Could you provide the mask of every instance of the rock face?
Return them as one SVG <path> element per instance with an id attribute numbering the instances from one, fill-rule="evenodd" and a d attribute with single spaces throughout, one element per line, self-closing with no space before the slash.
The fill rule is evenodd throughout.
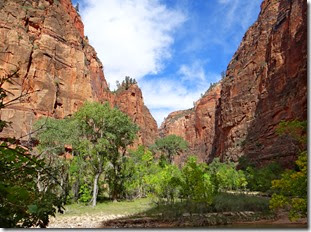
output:
<path id="1" fill-rule="evenodd" d="M 164 136 L 170 134 L 175 134 L 185 139 L 189 144 L 189 151 L 185 154 L 175 157 L 175 162 L 178 163 L 183 162 L 187 159 L 187 154 L 193 154 L 197 155 L 200 161 L 204 161 L 208 162 L 210 157 L 205 154 L 211 154 L 213 149 L 214 138 L 215 130 L 216 111 L 216 107 L 219 103 L 221 88 L 221 84 L 219 83 L 208 91 L 201 99 L 196 102 L 194 108 L 187 110 L 181 111 L 177 111 L 170 114 L 162 124 L 160 128 L 160 136 Z"/>
<path id="2" fill-rule="evenodd" d="M 14 79 L 14 83 L 6 85 L 6 89 L 13 93 L 7 98 L 9 100 L 22 94 L 28 93 L 20 103 L 12 105 L 1 111 L 1 119 L 13 122 L 12 126 L 1 133 L 1 137 L 14 136 L 18 138 L 32 131 L 32 124 L 40 116 L 49 116 L 60 118 L 72 114 L 87 100 L 104 102 L 109 101 L 111 105 L 118 105 L 126 113 L 132 117 L 134 121 L 138 123 L 141 129 L 139 141 L 149 143 L 153 141 L 156 135 L 155 128 L 157 128 L 156 123 L 144 105 L 141 93 L 137 86 L 130 89 L 136 94 L 128 99 L 125 93 L 119 96 L 110 92 L 103 72 L 103 65 L 97 57 L 95 50 L 90 46 L 87 39 L 84 35 L 84 27 L 79 15 L 73 7 L 70 0 L 7 0 L 0 3 L 0 76 L 4 76 L 18 70 L 19 77 Z"/>
<path id="3" fill-rule="evenodd" d="M 141 144 L 148 145 L 153 144 L 156 137 L 157 137 L 158 133 L 157 123 L 150 113 L 148 108 L 144 105 L 142 93 L 139 87 L 135 84 L 130 86 L 128 90 L 124 90 L 120 92 L 113 96 L 113 104 L 119 108 L 122 112 L 127 113 L 140 128 L 140 130 L 138 134 L 138 138 L 135 145 Z"/>
<path id="4" fill-rule="evenodd" d="M 221 92 L 219 101 L 211 111 L 215 113 L 215 120 L 210 121 L 216 125 L 207 125 L 206 116 L 202 118 L 194 117 L 186 125 L 194 125 L 184 132 L 179 132 L 180 136 L 188 131 L 196 130 L 201 127 L 214 128 L 214 133 L 206 129 L 204 139 L 188 140 L 193 147 L 197 143 L 208 144 L 204 151 L 199 150 L 197 155 L 211 161 L 216 155 L 223 160 L 230 160 L 237 161 L 239 157 L 244 156 L 261 164 L 275 160 L 286 166 L 290 165 L 297 154 L 297 150 L 287 138 L 278 136 L 275 132 L 275 128 L 281 120 L 291 120 L 296 119 L 307 120 L 307 2 L 303 0 L 264 0 L 261 6 L 261 11 L 257 21 L 247 31 L 238 49 L 228 66 L 225 77 L 221 83 Z M 182 127 L 177 122 L 169 127 Z M 169 121 L 165 121 L 162 127 L 168 127 Z M 201 101 L 209 101 L 206 95 L 196 105 Z M 166 134 L 176 133 L 167 129 Z M 213 143 L 206 143 L 207 139 Z"/>

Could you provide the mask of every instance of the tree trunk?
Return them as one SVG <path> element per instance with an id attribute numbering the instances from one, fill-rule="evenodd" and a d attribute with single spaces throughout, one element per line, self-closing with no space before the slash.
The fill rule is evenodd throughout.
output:
<path id="1" fill-rule="evenodd" d="M 74 201 L 77 202 L 79 198 L 79 196 L 80 182 L 78 178 L 74 183 L 72 187 Z"/>
<path id="2" fill-rule="evenodd" d="M 92 202 L 92 206 L 94 207 L 96 206 L 96 202 L 98 193 L 98 184 L 100 173 L 97 173 L 95 176 L 94 180 L 93 193 Z"/>

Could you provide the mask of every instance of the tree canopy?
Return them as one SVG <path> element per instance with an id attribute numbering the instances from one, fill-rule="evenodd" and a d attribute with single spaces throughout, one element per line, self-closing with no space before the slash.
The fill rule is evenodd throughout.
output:
<path id="1" fill-rule="evenodd" d="M 95 206 L 99 188 L 98 185 L 99 179 L 102 173 L 109 173 L 106 177 L 108 180 L 110 192 L 113 198 L 117 198 L 123 186 L 121 175 L 122 158 L 125 154 L 128 146 L 132 144 L 135 138 L 138 128 L 127 115 L 115 108 L 111 108 L 108 103 L 104 104 L 96 102 L 86 102 L 72 117 L 63 119 L 42 119 L 38 121 L 36 127 L 45 125 L 45 128 L 36 135 L 40 142 L 40 147 L 54 153 L 54 156 L 63 152 L 66 144 L 70 144 L 76 156 L 82 157 L 74 160 L 76 166 L 84 166 L 80 163 L 86 163 L 90 168 L 93 178 L 93 190 L 92 205 Z M 81 174 L 78 170 L 73 171 L 71 167 L 72 173 Z M 79 181 L 79 178 L 75 181 Z"/>
<path id="2" fill-rule="evenodd" d="M 178 155 L 182 152 L 187 150 L 188 146 L 188 143 L 182 137 L 172 134 L 156 140 L 154 146 L 152 146 L 152 149 L 156 151 L 160 152 L 161 156 L 168 161 L 168 162 L 172 164 L 173 162 L 174 156 Z"/>

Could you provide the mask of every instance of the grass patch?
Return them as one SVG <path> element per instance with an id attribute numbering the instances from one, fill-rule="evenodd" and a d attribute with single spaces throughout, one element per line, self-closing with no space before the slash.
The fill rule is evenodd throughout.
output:
<path id="1" fill-rule="evenodd" d="M 184 215 L 201 215 L 211 213 L 236 212 L 250 211 L 268 213 L 269 211 L 269 198 L 258 196 L 249 195 L 241 194 L 219 193 L 213 200 L 211 206 L 203 202 L 188 202 L 179 200 L 173 204 L 159 204 L 144 213 L 149 216 L 158 215 L 164 218 L 177 218 Z"/>
<path id="2" fill-rule="evenodd" d="M 66 210 L 64 214 L 60 214 L 56 216 L 79 216 L 89 214 L 87 215 L 98 214 L 104 214 L 108 215 L 113 214 L 135 214 L 151 209 L 154 205 L 151 200 L 147 198 L 142 198 L 144 199 L 138 199 L 133 201 L 129 201 L 113 202 L 110 201 L 99 203 L 94 207 L 82 204 L 76 204 L 66 205 L 65 208 Z"/>
<path id="3" fill-rule="evenodd" d="M 269 211 L 269 198 L 259 196 L 255 196 L 240 194 L 239 194 L 220 193 L 220 194 L 216 196 L 213 202 L 213 206 L 216 212 L 229 212 L 248 211 L 260 211 L 264 212 Z"/>
<path id="4" fill-rule="evenodd" d="M 235 213 L 232 220 L 239 219 L 240 212 L 251 211 L 261 215 L 269 214 L 269 199 L 264 197 L 240 194 L 219 193 L 214 199 L 212 204 L 208 205 L 203 202 L 188 202 L 179 200 L 173 204 L 157 204 L 153 202 L 151 198 L 137 199 L 133 201 L 124 201 L 116 202 L 108 201 L 99 203 L 94 207 L 82 204 L 76 204 L 66 205 L 66 213 L 57 215 L 57 217 L 67 217 L 87 215 L 128 215 L 131 217 L 149 217 L 168 220 L 172 220 L 185 217 L 192 216 L 206 215 L 211 213 L 215 215 L 208 219 L 212 220 L 214 216 L 216 221 L 222 217 L 226 218 L 229 217 L 221 214 L 227 212 Z M 253 219 L 258 219 L 257 216 Z M 224 221 L 230 221 L 229 219 Z"/>

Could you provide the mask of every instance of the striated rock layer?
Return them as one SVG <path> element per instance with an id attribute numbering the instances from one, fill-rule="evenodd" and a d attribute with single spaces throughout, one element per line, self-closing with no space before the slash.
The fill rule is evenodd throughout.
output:
<path id="1" fill-rule="evenodd" d="M 49 116 L 57 118 L 62 118 L 75 112 L 86 100 L 103 102 L 109 101 L 111 105 L 117 105 L 121 110 L 129 115 L 141 127 L 139 142 L 146 144 L 152 143 L 156 136 L 157 124 L 144 104 L 141 92 L 137 86 L 133 86 L 122 94 L 114 94 L 109 91 L 103 72 L 103 66 L 93 48 L 89 44 L 87 39 L 84 35 L 84 27 L 80 17 L 73 7 L 70 0 L 7 0 L 0 2 L 0 76 L 4 76 L 18 70 L 19 77 L 14 79 L 14 83 L 6 85 L 6 89 L 12 93 L 8 98 L 9 100 L 24 93 L 28 93 L 20 103 L 12 105 L 1 111 L 1 119 L 13 122 L 12 126 L 1 133 L 1 137 L 14 136 L 18 138 L 27 134 L 32 131 L 32 124 L 40 116 Z"/>
<path id="2" fill-rule="evenodd" d="M 187 123 L 188 127 L 184 127 L 180 120 L 170 123 L 170 117 L 163 123 L 162 128 L 175 128 L 173 129 L 165 130 L 164 134 L 176 133 L 187 139 L 192 146 L 206 147 L 202 150 L 198 149 L 198 155 L 206 160 L 211 160 L 217 156 L 224 160 L 230 160 L 237 161 L 239 157 L 244 156 L 261 164 L 275 160 L 286 166 L 291 164 L 297 153 L 296 147 L 285 137 L 278 136 L 275 132 L 276 127 L 281 120 L 291 120 L 296 119 L 307 120 L 307 2 L 303 0 L 264 0 L 261 6 L 261 11 L 257 20 L 246 33 L 239 47 L 228 66 L 225 77 L 221 83 L 221 92 L 219 101 L 216 105 L 213 98 L 211 104 L 215 108 L 202 107 L 215 116 L 215 120 L 207 121 L 208 116 L 198 117 L 192 117 Z M 208 128 L 214 128 L 214 130 L 205 130 L 202 137 L 195 137 L 198 130 L 203 127 Z M 196 105 L 203 101 L 208 101 L 208 94 L 198 101 Z M 193 115 L 199 114 L 196 106 Z M 191 138 L 184 136 L 188 133 L 192 134 Z"/>

